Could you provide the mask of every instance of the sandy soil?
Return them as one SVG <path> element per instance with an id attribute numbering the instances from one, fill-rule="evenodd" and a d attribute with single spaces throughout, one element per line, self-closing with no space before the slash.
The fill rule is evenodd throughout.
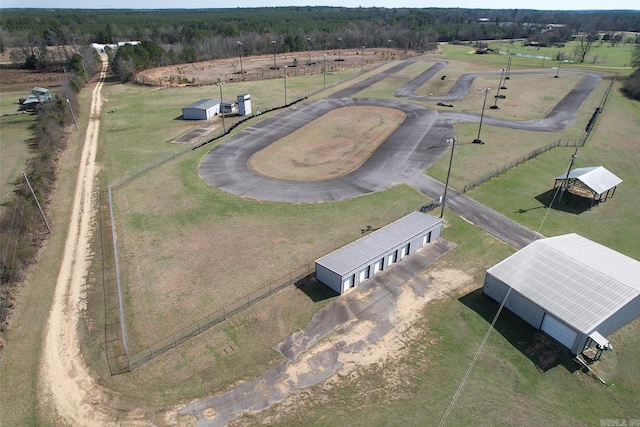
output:
<path id="1" fill-rule="evenodd" d="M 115 425 L 107 411 L 114 396 L 100 386 L 90 374 L 80 351 L 78 339 L 78 326 L 81 314 L 85 308 L 83 290 L 91 256 L 89 252 L 89 240 L 92 222 L 96 168 L 95 160 L 99 126 L 99 117 L 102 103 L 101 90 L 107 67 L 105 62 L 98 83 L 93 91 L 91 107 L 91 116 L 81 157 L 68 234 L 56 284 L 53 304 L 49 316 L 46 337 L 46 341 L 41 363 L 41 381 L 40 388 L 45 405 L 54 409 L 58 418 L 66 424 L 77 426 L 86 425 Z"/>
<path id="2" fill-rule="evenodd" d="M 43 412 L 50 409 L 56 412 L 56 423 L 76 426 L 93 425 L 107 426 L 124 425 L 152 425 L 150 417 L 166 410 L 163 425 L 177 425 L 176 412 L 170 408 L 157 408 L 153 415 L 132 407 L 115 393 L 101 386 L 91 374 L 85 362 L 79 346 L 78 326 L 84 309 L 84 287 L 92 254 L 89 245 L 94 212 L 96 164 L 95 159 L 96 154 L 102 102 L 101 90 L 106 70 L 105 63 L 100 79 L 93 92 L 91 108 L 91 117 L 85 140 L 79 167 L 70 224 L 47 327 L 45 348 L 42 356 L 40 386 Z M 417 295 L 409 288 L 403 290 L 403 295 L 393 314 L 396 326 L 376 345 L 341 356 L 342 369 L 328 380 L 323 387 L 330 388 L 338 381 L 348 380 L 358 373 L 359 369 L 374 365 L 385 365 L 405 352 L 406 340 L 414 338 L 410 327 L 419 317 L 427 302 L 445 295 L 469 283 L 470 278 L 462 272 L 443 270 L 428 273 L 440 285 L 431 287 L 427 294 Z M 358 324 L 350 324 L 342 335 L 324 341 L 290 369 L 288 373 L 290 378 L 300 377 L 310 365 L 312 356 L 334 344 L 336 340 L 347 342 L 358 342 L 368 335 L 374 324 L 365 321 Z M 293 404 L 298 398 L 294 393 L 281 409 Z"/>
<path id="3" fill-rule="evenodd" d="M 136 81 L 146 84 L 165 86 L 180 86 L 189 82 L 211 84 L 217 81 L 250 80 L 261 80 L 282 75 L 282 67 L 289 67 L 287 74 L 294 75 L 316 74 L 322 72 L 325 63 L 328 71 L 340 68 L 354 68 L 384 61 L 388 58 L 394 60 L 408 52 L 394 49 L 387 50 L 370 48 L 364 50 L 364 57 L 360 49 L 324 50 L 311 50 L 311 64 L 309 64 L 309 52 L 277 53 L 275 57 L 277 70 L 273 70 L 273 54 L 242 57 L 242 73 L 240 73 L 239 58 L 237 57 L 204 61 L 188 64 L 174 65 L 154 68 L 137 73 Z"/>

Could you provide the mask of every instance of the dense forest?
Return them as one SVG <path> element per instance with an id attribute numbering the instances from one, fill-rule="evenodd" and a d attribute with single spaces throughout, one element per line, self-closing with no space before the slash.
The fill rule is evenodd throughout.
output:
<path id="1" fill-rule="evenodd" d="M 431 51 L 438 42 L 463 42 L 481 44 L 483 40 L 508 39 L 526 39 L 550 46 L 578 38 L 584 48 L 582 60 L 592 42 L 599 39 L 613 45 L 620 43 L 638 43 L 638 37 L 634 33 L 640 33 L 640 11 L 559 11 L 438 8 L 408 9 L 320 7 L 281 7 L 271 8 L 180 10 L 148 10 L 4 9 L 0 15 L 0 53 L 11 47 L 12 61 L 26 68 L 40 70 L 60 69 L 71 60 L 73 55 L 93 43 L 107 44 L 134 40 L 142 42 L 139 46 L 127 46 L 110 53 L 112 69 L 126 82 L 136 70 L 162 65 L 193 62 L 239 55 L 245 56 L 297 51 L 369 47 L 389 47 L 419 51 Z M 75 57 L 76 65 L 82 65 L 80 59 Z"/>
<path id="2" fill-rule="evenodd" d="M 444 9 L 428 8 L 420 9 L 351 8 L 331 7 L 284 7 L 268 8 L 185 10 L 70 10 L 4 9 L 0 15 L 0 51 L 9 47 L 22 48 L 23 56 L 38 55 L 37 49 L 44 46 L 83 45 L 131 40 L 154 42 L 167 51 L 173 50 L 173 58 L 186 62 L 235 55 L 241 47 L 243 55 L 271 53 L 275 40 L 280 51 L 302 51 L 308 49 L 352 48 L 361 46 L 382 47 L 392 42 L 394 47 L 403 49 L 426 50 L 439 41 L 468 41 L 505 38 L 540 38 L 545 42 L 565 39 L 578 32 L 597 31 L 614 33 L 623 31 L 640 32 L 640 11 L 538 11 L 534 10 Z M 548 31 L 550 24 L 561 24 Z"/>

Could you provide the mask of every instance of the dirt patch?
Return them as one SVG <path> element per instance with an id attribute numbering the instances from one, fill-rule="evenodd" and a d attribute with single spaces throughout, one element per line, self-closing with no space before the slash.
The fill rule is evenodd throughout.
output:
<path id="1" fill-rule="evenodd" d="M 240 64 L 240 57 L 204 61 L 191 64 L 184 64 L 161 67 L 143 71 L 137 74 L 136 81 L 145 84 L 163 86 L 174 86 L 200 84 L 213 84 L 218 81 L 252 81 L 283 77 L 283 68 L 287 66 L 287 76 L 320 74 L 325 70 L 330 72 L 345 68 L 352 68 L 365 67 L 371 64 L 383 62 L 388 59 L 393 60 L 413 54 L 413 52 L 391 49 L 372 49 L 314 50 L 308 52 L 280 53 L 256 56 L 242 57 L 242 68 Z"/>
<path id="2" fill-rule="evenodd" d="M 370 156 L 404 120 L 405 116 L 401 111 L 390 108 L 370 106 L 366 107 L 345 107 L 334 110 L 260 151 L 250 159 L 249 166 L 259 174 L 278 179 L 298 181 L 316 181 L 334 178 L 345 175 L 354 170 Z"/>
<path id="3" fill-rule="evenodd" d="M 26 89 L 25 97 L 29 94 L 30 89 L 35 86 L 43 86 L 49 88 L 60 86 L 61 82 L 64 78 L 64 74 L 61 72 L 40 72 L 29 70 L 24 70 L 20 69 L 3 67 L 0 71 L 0 87 L 2 88 L 2 92 Z"/>
<path id="4" fill-rule="evenodd" d="M 327 395 L 346 381 L 352 382 L 358 379 L 365 373 L 375 370 L 383 374 L 385 386 L 385 395 L 402 394 L 406 376 L 397 361 L 405 357 L 411 344 L 426 332 L 423 327 L 417 327 L 418 322 L 423 316 L 423 310 L 429 302 L 454 294 L 463 293 L 475 284 L 472 276 L 462 271 L 446 268 L 441 268 L 422 273 L 421 278 L 429 281 L 428 290 L 422 295 L 416 293 L 411 280 L 403 285 L 394 309 L 389 315 L 389 319 L 395 324 L 392 329 L 375 342 L 358 348 L 358 344 L 367 341 L 376 326 L 375 322 L 353 320 L 327 339 L 322 342 L 288 366 L 286 380 L 278 385 L 278 390 L 285 391 L 288 387 L 288 381 L 295 382 L 298 378 L 307 376 L 313 368 L 313 362 L 317 355 L 335 348 L 350 350 L 338 352 L 338 360 L 341 366 L 333 375 L 310 391 L 304 389 L 289 395 L 280 403 L 257 417 L 261 419 L 262 423 L 273 424 L 290 419 L 314 404 L 309 402 L 309 395 L 313 396 L 313 401 L 320 404 L 330 399 Z M 256 420 L 239 420 L 238 425 L 253 424 Z"/>

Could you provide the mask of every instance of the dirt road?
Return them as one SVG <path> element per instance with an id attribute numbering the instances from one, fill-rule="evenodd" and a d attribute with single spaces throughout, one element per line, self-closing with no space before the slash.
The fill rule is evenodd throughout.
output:
<path id="1" fill-rule="evenodd" d="M 99 81 L 92 93 L 90 122 L 87 131 L 81 156 L 68 233 L 55 289 L 54 299 L 48 321 L 45 346 L 41 363 L 41 389 L 45 403 L 55 409 L 58 417 L 66 424 L 75 425 L 110 425 L 109 419 L 100 409 L 108 394 L 95 381 L 90 375 L 79 348 L 78 335 L 79 318 L 84 307 L 83 287 L 89 265 L 89 240 L 93 209 L 94 184 L 96 172 L 96 154 L 99 126 L 99 119 L 102 102 L 101 93 L 107 65 L 104 61 Z"/>

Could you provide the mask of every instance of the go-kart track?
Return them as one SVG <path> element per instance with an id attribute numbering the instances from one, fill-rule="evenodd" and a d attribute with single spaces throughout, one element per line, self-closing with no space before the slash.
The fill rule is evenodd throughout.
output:
<path id="1" fill-rule="evenodd" d="M 318 202 L 340 200 L 384 189 L 396 183 L 407 183 L 433 198 L 443 193 L 444 185 L 422 173 L 447 149 L 441 142 L 455 134 L 450 121 L 479 121 L 479 116 L 436 111 L 410 103 L 376 99 L 352 99 L 348 97 L 412 63 L 408 61 L 337 93 L 333 97 L 283 112 L 227 140 L 206 155 L 199 167 L 200 176 L 213 186 L 234 194 L 255 199 L 284 202 Z M 299 390 L 322 382 L 350 363 L 349 354 L 359 359 L 358 346 L 375 345 L 395 327 L 390 319 L 398 317 L 394 311 L 399 304 L 399 291 L 412 293 L 411 300 L 419 299 L 429 286 L 418 277 L 411 274 L 400 277 L 410 271 L 419 271 L 452 248 L 444 240 L 438 242 L 426 252 L 408 261 L 419 264 L 420 257 L 431 258 L 424 266 L 402 267 L 387 271 L 385 278 L 372 277 L 362 288 L 363 294 L 347 294 L 321 311 L 304 330 L 295 333 L 276 347 L 286 360 L 252 381 L 246 382 L 226 392 L 209 397 L 184 407 L 179 414 L 195 416 L 197 427 L 223 426 L 245 412 L 260 412 Z M 359 168 L 343 177 L 315 182 L 292 182 L 268 178 L 254 173 L 248 166 L 249 158 L 265 147 L 335 108 L 363 105 L 381 106 L 395 108 L 405 113 L 406 119 Z M 451 191 L 447 204 L 466 219 L 517 248 L 522 248 L 540 235 L 461 194 Z M 542 119 L 523 122 L 487 119 L 487 123 L 511 128 L 544 131 L 559 131 L 575 120 L 578 108 L 601 79 L 598 74 L 580 73 L 585 76 L 555 108 Z M 468 93 L 474 78 L 484 74 L 463 75 L 444 98 L 427 98 L 414 95 L 415 91 L 443 68 L 446 63 L 440 61 L 395 92 L 395 96 L 424 101 L 447 101 L 460 100 Z M 355 312 L 358 321 L 369 321 L 376 329 L 366 333 L 366 339 L 347 346 L 349 331 L 358 329 L 349 321 Z M 337 338 L 319 344 L 334 328 Z M 552 71 L 531 71 L 536 73 Z"/>
<path id="2" fill-rule="evenodd" d="M 479 122 L 480 115 L 438 111 L 412 103 L 383 99 L 349 98 L 360 91 L 416 62 L 407 61 L 336 93 L 329 98 L 286 110 L 233 136 L 209 152 L 200 163 L 199 173 L 203 180 L 216 188 L 235 195 L 263 201 L 308 203 L 343 200 L 382 190 L 400 183 L 412 185 L 432 197 L 443 192 L 437 182 L 426 177 L 424 173 L 447 149 L 443 141 L 456 135 L 450 122 Z M 247 164 L 252 155 L 332 110 L 347 106 L 378 106 L 398 109 L 407 116 L 400 126 L 353 172 L 337 178 L 312 182 L 297 182 L 274 179 L 257 174 Z M 523 121 L 511 121 L 484 116 L 483 124 L 532 131 L 553 132 L 560 131 L 576 120 L 577 110 L 602 78 L 599 74 L 567 70 L 563 73 L 578 73 L 585 77 L 542 119 Z M 394 92 L 394 96 L 408 100 L 423 101 L 460 101 L 467 95 L 475 78 L 499 73 L 473 73 L 462 75 L 444 97 L 427 97 L 414 95 L 416 91 L 446 66 L 446 61 L 437 61 L 434 65 Z M 512 71 L 511 74 L 553 74 L 555 70 L 533 70 L 529 71 Z"/>

